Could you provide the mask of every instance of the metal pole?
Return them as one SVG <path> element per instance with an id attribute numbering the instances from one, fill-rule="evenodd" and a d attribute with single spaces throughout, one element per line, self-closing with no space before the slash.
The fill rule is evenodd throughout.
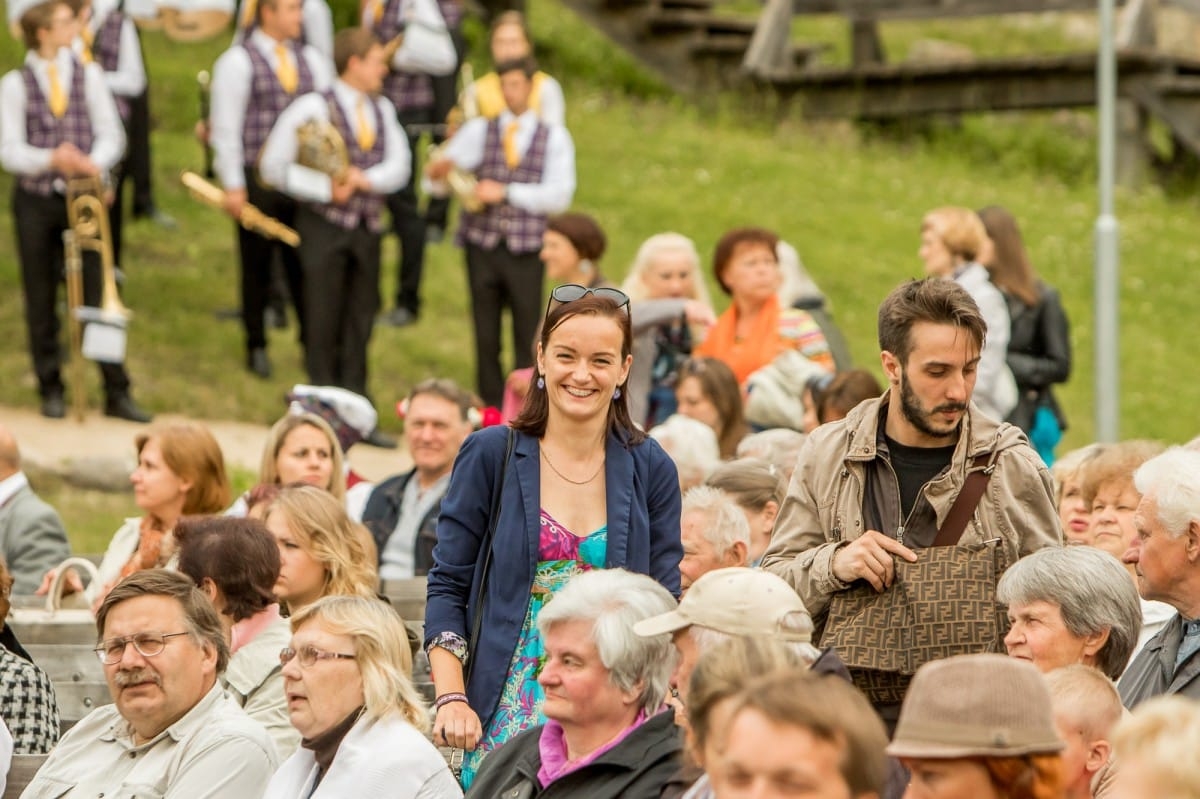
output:
<path id="1" fill-rule="evenodd" d="M 1116 70 L 1114 36 L 1114 0 L 1099 0 L 1099 21 L 1100 43 L 1097 68 L 1098 86 L 1097 106 L 1099 129 L 1099 211 L 1094 230 L 1095 258 L 1094 266 L 1095 410 L 1095 439 L 1102 442 L 1116 442 L 1119 435 L 1119 227 L 1114 211 L 1113 193 L 1115 172 L 1116 98 Z"/>

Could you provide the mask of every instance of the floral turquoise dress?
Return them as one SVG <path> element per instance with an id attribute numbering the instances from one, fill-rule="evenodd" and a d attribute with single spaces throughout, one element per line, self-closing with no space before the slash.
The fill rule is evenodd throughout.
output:
<path id="1" fill-rule="evenodd" d="M 544 652 L 536 621 L 542 608 L 569 579 L 579 573 L 605 566 L 607 545 L 607 525 L 584 537 L 579 536 L 565 529 L 542 509 L 540 513 L 540 534 L 537 566 L 525 618 L 497 709 L 475 750 L 466 754 L 460 778 L 464 788 L 468 788 L 485 756 L 521 732 L 545 722 L 541 712 L 544 696 L 537 680 Z"/>

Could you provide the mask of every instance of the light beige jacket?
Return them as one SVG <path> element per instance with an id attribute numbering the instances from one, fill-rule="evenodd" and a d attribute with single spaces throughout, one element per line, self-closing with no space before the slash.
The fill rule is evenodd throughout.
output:
<path id="1" fill-rule="evenodd" d="M 835 577 L 831 569 L 835 550 L 864 533 L 863 497 L 867 470 L 876 456 L 876 443 L 881 407 L 888 394 L 859 405 L 843 420 L 822 426 L 808 437 L 801 452 L 769 546 L 760 565 L 791 583 L 814 616 L 825 613 L 832 593 L 849 587 Z M 1063 545 L 1050 474 L 1019 428 L 987 419 L 974 404 L 970 405 L 949 469 L 921 488 L 935 512 L 939 528 L 963 485 L 970 464 L 981 454 L 990 453 L 995 470 L 961 540 L 966 545 L 1000 538 L 1010 562 L 1041 548 Z"/>

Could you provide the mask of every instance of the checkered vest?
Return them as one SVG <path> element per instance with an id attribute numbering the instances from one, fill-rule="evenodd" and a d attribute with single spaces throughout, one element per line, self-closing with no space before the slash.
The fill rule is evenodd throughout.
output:
<path id="1" fill-rule="evenodd" d="M 107 72 L 115 72 L 118 68 L 120 57 L 121 34 L 125 18 L 124 13 L 114 10 L 109 14 L 95 35 L 93 42 L 93 59 Z M 131 99 L 113 92 L 113 96 L 122 120 L 128 121 L 131 109 Z"/>
<path id="2" fill-rule="evenodd" d="M 453 30 L 459 26 L 465 14 L 465 4 L 460 0 L 437 0 L 437 4 L 448 29 Z"/>
<path id="3" fill-rule="evenodd" d="M 547 215 L 529 212 L 504 202 L 497 205 L 487 205 L 482 213 L 462 212 L 458 235 L 459 243 L 465 241 L 487 250 L 495 249 L 503 238 L 509 250 L 516 254 L 538 252 L 542 245 L 542 236 L 546 227 Z M 539 122 L 531 143 L 517 167 L 511 170 L 506 165 L 499 120 L 494 118 L 488 124 L 483 160 L 475 175 L 481 180 L 490 179 L 505 183 L 541 183 L 545 165 L 549 128 Z"/>
<path id="4" fill-rule="evenodd" d="M 252 63 L 251 92 L 247 102 L 242 134 L 244 165 L 254 166 L 269 134 L 279 116 L 295 98 L 312 91 L 314 84 L 312 74 L 300 46 L 290 41 L 287 45 L 295 59 L 298 71 L 298 85 L 295 94 L 289 95 L 281 86 L 273 68 L 257 47 L 248 40 L 242 44 Z"/>
<path id="5" fill-rule="evenodd" d="M 401 113 L 431 109 L 435 103 L 431 77 L 425 74 L 390 71 L 384 78 L 383 93 Z M 406 24 L 402 16 L 405 3 L 412 0 L 388 0 L 386 4 L 376 32 L 380 40 L 386 43 L 405 31 Z"/>
<path id="6" fill-rule="evenodd" d="M 94 139 L 92 124 L 88 111 L 85 89 L 85 68 L 77 58 L 73 64 L 72 75 L 68 97 L 68 107 L 62 118 L 55 118 L 31 67 L 26 66 L 21 69 L 26 95 L 26 134 L 29 145 L 50 150 L 66 141 L 72 143 L 84 153 L 90 153 Z M 35 176 L 23 176 L 19 178 L 19 186 L 26 192 L 43 196 L 52 196 L 55 192 L 54 182 L 64 177 L 60 173 L 48 171 Z"/>
<path id="7" fill-rule="evenodd" d="M 347 230 L 354 230 L 363 222 L 372 233 L 380 234 L 384 229 L 382 214 L 385 198 L 383 194 L 355 192 L 347 203 L 340 205 L 329 203 L 314 203 L 313 208 L 332 224 Z M 385 154 L 385 135 L 383 118 L 377 103 L 370 102 L 374 115 L 376 134 L 374 144 L 370 150 L 364 151 L 359 146 L 356 134 L 331 89 L 321 93 L 328 105 L 331 120 L 345 141 L 351 165 L 361 170 L 365 170 L 382 162 Z"/>

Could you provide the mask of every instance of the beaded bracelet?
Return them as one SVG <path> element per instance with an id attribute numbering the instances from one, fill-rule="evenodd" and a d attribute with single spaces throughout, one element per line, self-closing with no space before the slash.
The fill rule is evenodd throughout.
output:
<path id="1" fill-rule="evenodd" d="M 445 705 L 456 702 L 468 702 L 468 697 L 463 693 L 454 692 L 456 693 L 446 693 L 436 698 L 433 707 L 435 711 L 439 710 Z"/>

